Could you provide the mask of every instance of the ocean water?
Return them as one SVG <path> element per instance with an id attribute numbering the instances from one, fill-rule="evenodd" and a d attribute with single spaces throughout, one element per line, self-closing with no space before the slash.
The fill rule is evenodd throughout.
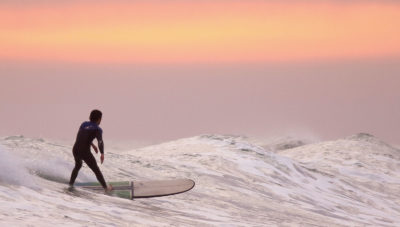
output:
<path id="1" fill-rule="evenodd" d="M 72 144 L 63 144 L 45 139 L 37 139 L 20 136 L 11 136 L 0 139 L 0 226 L 202 226 L 400 226 L 400 150 L 368 134 L 358 134 L 333 141 L 311 141 L 287 137 L 265 140 L 255 139 L 239 136 L 217 135 L 203 135 L 135 149 L 107 148 L 107 142 L 105 163 L 99 166 L 108 181 L 125 180 L 157 180 L 183 178 L 193 179 L 197 184 L 191 191 L 173 196 L 143 199 L 129 200 L 109 196 L 80 189 L 69 191 L 67 185 L 74 163 L 71 151 Z M 78 176 L 77 182 L 96 181 L 95 176 L 85 164 Z"/>

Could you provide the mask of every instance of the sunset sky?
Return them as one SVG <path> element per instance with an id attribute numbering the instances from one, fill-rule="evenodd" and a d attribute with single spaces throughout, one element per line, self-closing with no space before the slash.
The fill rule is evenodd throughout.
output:
<path id="1" fill-rule="evenodd" d="M 0 59 L 13 60 L 62 61 L 100 63 L 190 63 L 263 62 L 267 61 L 280 62 L 322 59 L 345 59 L 387 57 L 400 56 L 400 4 L 393 1 L 229 1 L 182 1 L 173 0 L 169 1 L 38 1 L 15 1 L 20 3 L 0 4 L 0 50 Z"/>
<path id="2" fill-rule="evenodd" d="M 81 120 L 85 120 L 91 108 L 100 108 L 105 112 L 104 127 L 109 138 L 159 141 L 206 133 L 254 134 L 260 136 L 297 131 L 306 131 L 324 138 L 339 138 L 361 131 L 368 132 L 400 145 L 400 90 L 400 5 L 399 1 L 348 0 L 271 1 L 266 0 L 240 1 L 234 0 L 200 1 L 176 0 L 124 1 L 70 1 L 20 0 L 16 1 L 0 1 L 0 135 L 24 134 L 28 136 L 73 139 Z"/>

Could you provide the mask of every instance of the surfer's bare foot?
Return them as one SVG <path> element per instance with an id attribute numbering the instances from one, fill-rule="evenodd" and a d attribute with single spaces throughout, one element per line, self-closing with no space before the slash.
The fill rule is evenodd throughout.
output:
<path id="1" fill-rule="evenodd" d="M 112 185 L 108 185 L 106 189 L 105 190 L 106 193 L 110 193 L 113 189 Z"/>

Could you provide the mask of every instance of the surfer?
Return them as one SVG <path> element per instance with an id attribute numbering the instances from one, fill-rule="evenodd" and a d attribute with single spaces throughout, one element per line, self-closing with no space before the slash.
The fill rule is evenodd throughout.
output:
<path id="1" fill-rule="evenodd" d="M 98 145 L 101 155 L 100 159 L 102 164 L 104 160 L 104 145 L 102 137 L 102 130 L 99 126 L 102 118 L 102 112 L 98 110 L 93 110 L 90 114 L 90 121 L 86 121 L 82 123 L 79 129 L 75 143 L 73 147 L 73 154 L 75 161 L 75 166 L 71 174 L 69 185 L 72 187 L 74 183 L 79 171 L 82 166 L 82 161 L 84 161 L 95 174 L 97 179 L 105 190 L 106 192 L 110 192 L 112 189 L 111 185 L 107 186 L 107 185 L 94 157 L 90 150 L 91 145 L 97 154 L 99 149 L 91 142 L 96 138 L 98 142 Z"/>

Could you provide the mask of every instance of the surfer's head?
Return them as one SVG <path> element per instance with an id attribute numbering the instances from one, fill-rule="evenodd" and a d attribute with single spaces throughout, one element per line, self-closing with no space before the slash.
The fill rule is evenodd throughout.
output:
<path id="1" fill-rule="evenodd" d="M 102 112 L 96 109 L 94 110 L 90 113 L 90 117 L 89 118 L 91 122 L 96 122 L 94 123 L 100 124 L 102 117 Z"/>

